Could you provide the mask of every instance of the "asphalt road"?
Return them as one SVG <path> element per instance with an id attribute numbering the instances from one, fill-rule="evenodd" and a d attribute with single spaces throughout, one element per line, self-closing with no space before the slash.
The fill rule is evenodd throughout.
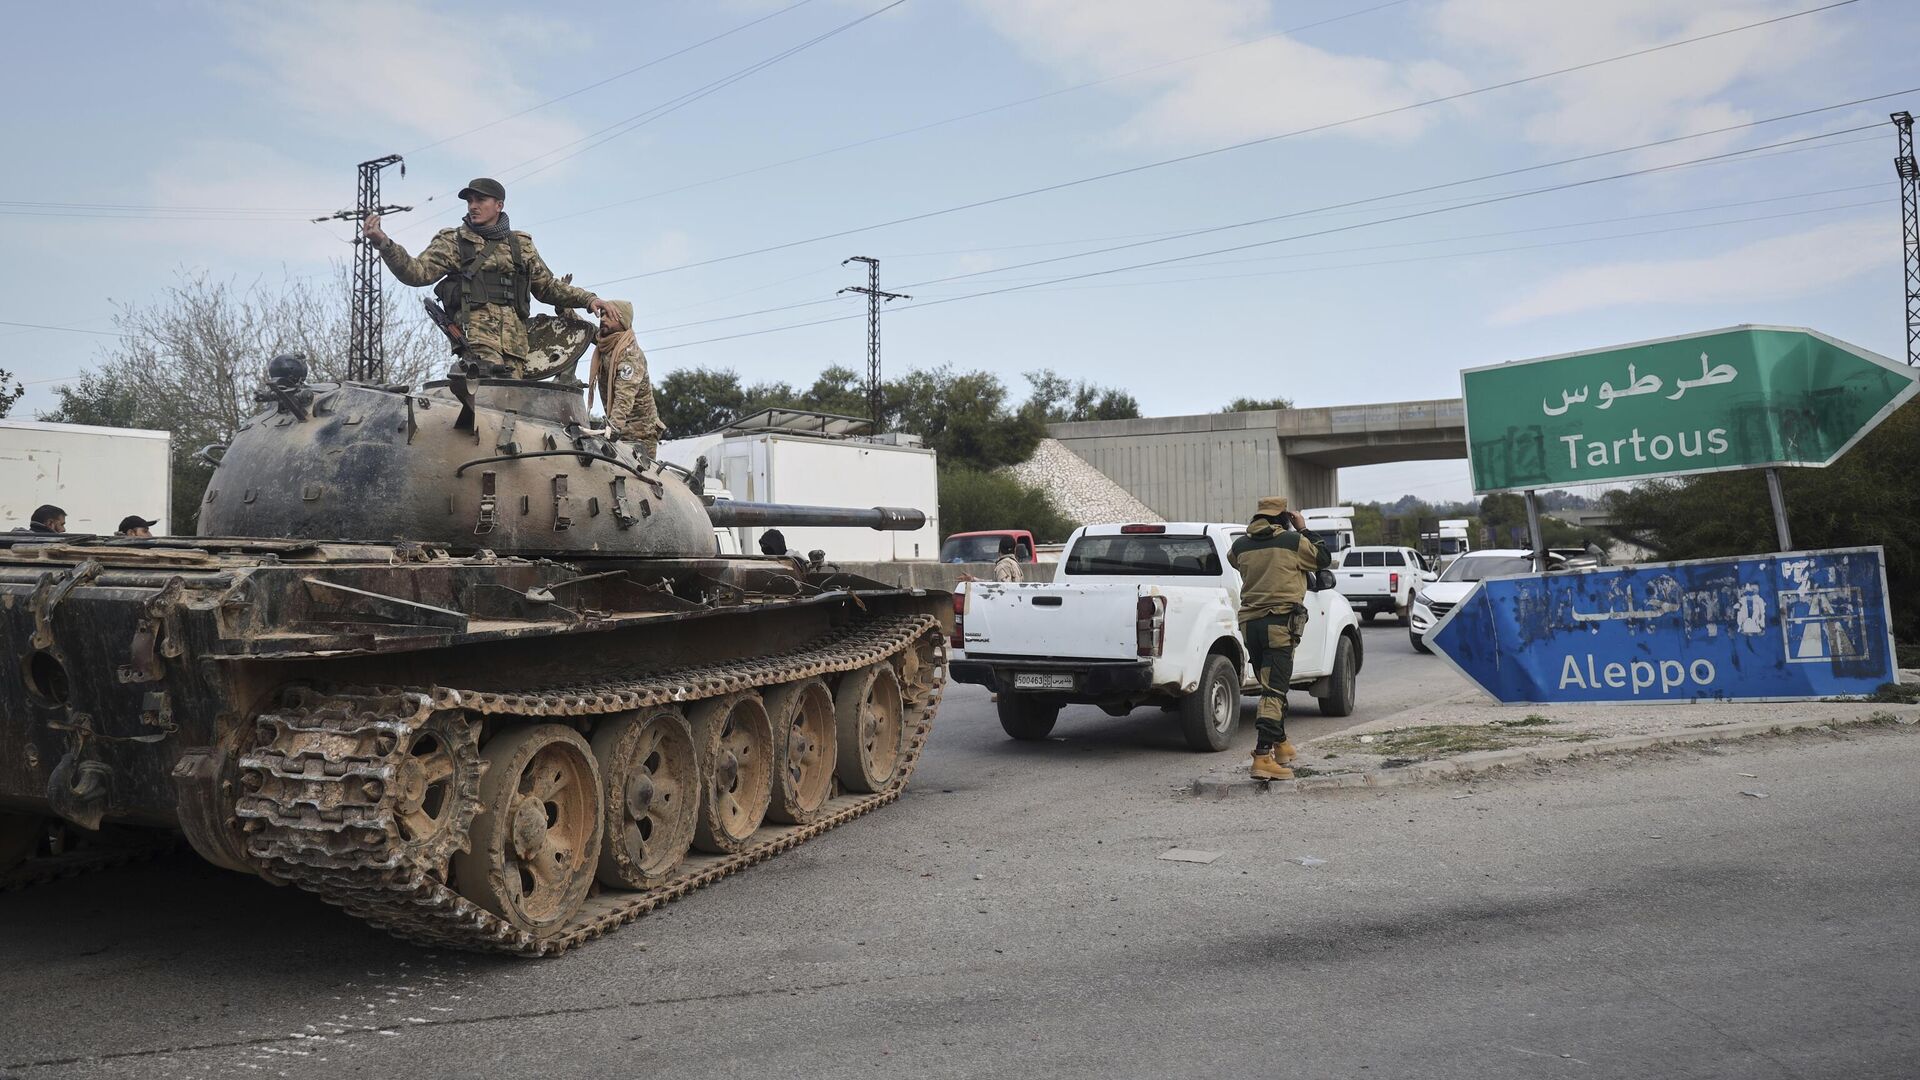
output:
<path id="1" fill-rule="evenodd" d="M 982 691 L 952 691 L 913 786 L 902 802 L 698 894 L 563 959 L 535 962 L 425 952 L 395 943 L 305 896 L 175 858 L 0 897 L 0 1077 L 954 1076 L 1644 1077 L 1911 1077 L 1920 1071 L 1920 922 L 1917 918 L 1920 739 L 1902 733 L 1783 739 L 1725 753 L 1687 751 L 1596 761 L 1488 784 L 1202 802 L 1175 792 L 1214 760 L 1185 752 L 1168 716 L 1146 709 L 1123 721 L 1073 709 L 1045 744 L 1006 741 Z M 1436 660 L 1411 655 L 1401 628 L 1371 629 L 1359 722 L 1458 684 Z M 1207 866 L 1156 859 L 1175 846 L 1222 852 Z M 1302 727 L 1345 723 L 1318 719 L 1299 698 Z"/>

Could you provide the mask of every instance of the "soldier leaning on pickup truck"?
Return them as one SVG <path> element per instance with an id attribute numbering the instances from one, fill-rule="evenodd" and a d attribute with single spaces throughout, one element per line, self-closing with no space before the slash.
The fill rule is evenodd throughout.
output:
<path id="1" fill-rule="evenodd" d="M 1241 602 L 1237 617 L 1260 685 L 1251 776 L 1260 779 L 1292 779 L 1293 771 L 1285 765 L 1296 755 L 1284 728 L 1295 647 L 1304 634 L 1309 613 L 1303 605 L 1308 575 L 1331 566 L 1331 553 L 1297 513 L 1290 512 L 1286 498 L 1262 497 L 1246 533 L 1234 541 L 1227 560 L 1242 577 Z"/>
<path id="2" fill-rule="evenodd" d="M 589 291 L 558 280 L 539 255 L 528 233 L 511 230 L 504 210 L 505 186 L 490 178 L 477 178 L 459 193 L 470 209 L 459 227 L 440 231 L 416 259 L 383 232 L 377 213 L 366 217 L 361 235 L 374 245 L 391 272 L 404 284 L 417 287 L 437 283 L 436 296 L 462 330 L 472 359 L 508 367 L 515 377 L 523 377 L 528 345 L 526 322 L 530 317 L 529 296 L 558 307 L 587 308 L 618 327 L 618 317 L 612 306 Z"/>

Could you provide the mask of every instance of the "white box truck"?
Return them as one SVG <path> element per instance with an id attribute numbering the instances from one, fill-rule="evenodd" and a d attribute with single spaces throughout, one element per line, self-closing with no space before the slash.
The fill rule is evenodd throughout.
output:
<path id="1" fill-rule="evenodd" d="M 133 514 L 156 521 L 154 535 L 169 534 L 170 482 L 170 432 L 0 419 L 0 531 L 27 527 L 33 510 L 44 503 L 59 506 L 67 512 L 67 532 L 112 535 L 121 519 Z"/>
<path id="2" fill-rule="evenodd" d="M 708 460 L 708 491 L 723 487 L 735 500 L 843 507 L 893 506 L 920 509 L 928 516 L 923 529 L 894 533 L 865 529 L 792 527 L 781 529 L 789 551 L 801 555 L 820 548 L 835 562 L 881 562 L 936 559 L 940 546 L 936 452 L 920 446 L 852 438 L 836 438 L 783 432 L 715 433 L 661 443 L 660 459 L 691 470 L 702 455 Z M 741 552 L 757 553 L 760 527 L 736 528 Z"/>

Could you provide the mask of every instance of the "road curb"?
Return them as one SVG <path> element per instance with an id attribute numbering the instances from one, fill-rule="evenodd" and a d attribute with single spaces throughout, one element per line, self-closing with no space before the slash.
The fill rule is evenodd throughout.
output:
<path id="1" fill-rule="evenodd" d="M 1451 758 L 1419 762 L 1398 768 L 1309 776 L 1292 780 L 1262 781 L 1252 779 L 1243 766 L 1213 770 L 1194 779 L 1188 793 L 1199 798 L 1223 799 L 1235 796 L 1283 793 L 1314 794 L 1326 792 L 1387 788 L 1419 783 L 1468 779 L 1516 765 L 1549 763 L 1610 753 L 1635 751 L 1664 746 L 1740 740 L 1803 731 L 1874 725 L 1883 721 L 1865 717 L 1842 720 L 1815 718 L 1793 721 L 1760 721 L 1673 732 L 1470 753 Z M 1920 713 L 1920 707 L 1892 705 L 1885 710 L 1898 715 Z"/>

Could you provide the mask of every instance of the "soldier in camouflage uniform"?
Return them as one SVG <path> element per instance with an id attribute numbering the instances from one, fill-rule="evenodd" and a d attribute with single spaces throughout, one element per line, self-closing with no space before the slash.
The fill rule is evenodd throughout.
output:
<path id="1" fill-rule="evenodd" d="M 606 405 L 608 427 L 620 436 L 633 442 L 650 458 L 655 456 L 659 441 L 665 429 L 659 418 L 648 373 L 647 361 L 635 338 L 631 302 L 610 300 L 609 305 L 616 314 L 616 320 L 603 320 L 596 340 L 588 400 L 591 409 L 596 390 Z"/>
<path id="2" fill-rule="evenodd" d="M 1295 649 L 1306 628 L 1308 616 L 1304 603 L 1308 575 L 1331 566 L 1331 554 L 1317 535 L 1307 529 L 1301 516 L 1290 511 L 1285 497 L 1262 497 L 1246 533 L 1234 541 L 1227 560 L 1241 576 L 1241 604 L 1238 615 L 1244 641 L 1260 684 L 1256 724 L 1257 733 L 1250 773 L 1257 779 L 1291 779 L 1294 773 L 1285 764 L 1297 755 L 1285 732 L 1288 693 L 1292 676 Z"/>
<path id="3" fill-rule="evenodd" d="M 470 210 L 460 227 L 440 231 L 416 259 L 381 230 L 379 215 L 369 215 L 363 225 L 362 236 L 376 248 L 395 277 L 405 285 L 419 287 L 437 283 L 436 296 L 465 334 L 470 359 L 507 367 L 514 377 L 524 377 L 528 346 L 526 322 L 530 316 L 529 295 L 553 306 L 590 308 L 604 319 L 614 317 L 612 307 L 588 291 L 559 280 L 545 264 L 527 233 L 511 231 L 504 209 L 505 187 L 490 178 L 477 178 L 459 194 Z"/>

